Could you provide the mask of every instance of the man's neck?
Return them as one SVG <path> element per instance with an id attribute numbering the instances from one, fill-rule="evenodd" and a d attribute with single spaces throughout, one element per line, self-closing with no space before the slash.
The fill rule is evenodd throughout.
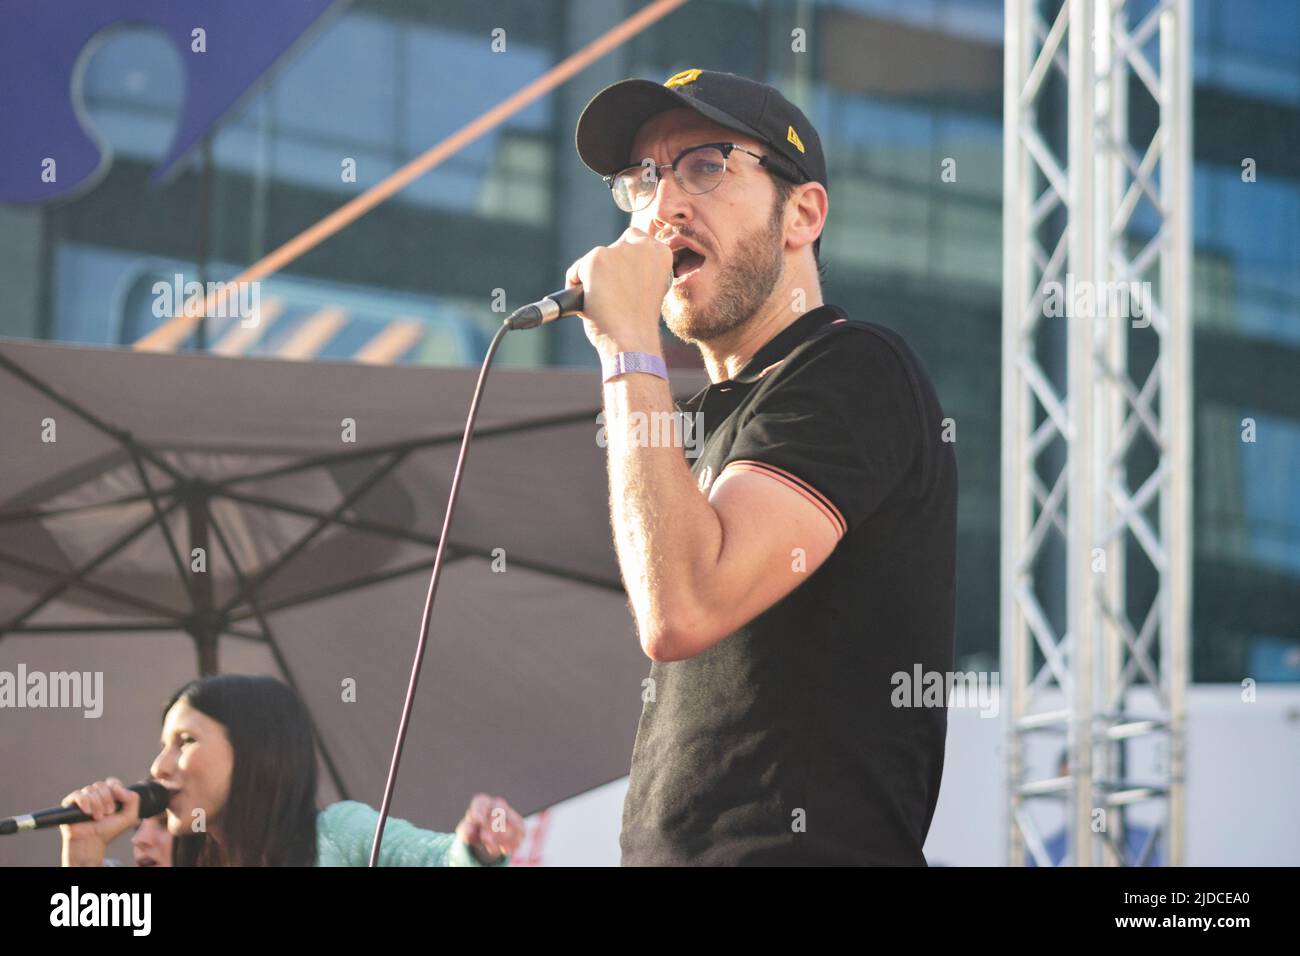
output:
<path id="1" fill-rule="evenodd" d="M 794 300 L 794 288 L 783 286 L 775 290 L 764 305 L 751 319 L 728 334 L 699 344 L 701 355 L 711 383 L 730 380 L 740 373 L 763 346 L 804 314 L 824 304 L 817 284 L 812 284 L 811 293 L 806 295 L 806 308 L 800 312 L 791 307 Z"/>

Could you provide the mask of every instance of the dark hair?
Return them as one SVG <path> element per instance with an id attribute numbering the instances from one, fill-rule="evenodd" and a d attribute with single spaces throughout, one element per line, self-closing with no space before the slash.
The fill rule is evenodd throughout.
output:
<path id="1" fill-rule="evenodd" d="M 774 172 L 771 176 L 776 190 L 776 201 L 779 206 L 784 206 L 795 187 L 800 184 Z M 820 243 L 821 237 L 819 236 L 812 245 L 814 260 L 817 267 L 819 279 L 825 282 L 826 274 L 826 265 L 820 260 Z"/>
<path id="2" fill-rule="evenodd" d="M 220 815 L 221 845 L 204 833 L 178 835 L 174 842 L 174 866 L 311 866 L 316 857 L 316 816 L 317 762 L 310 719 L 298 695 L 283 682 L 268 676 L 224 674 L 205 677 L 185 684 L 168 702 L 163 717 L 180 700 L 223 725 L 234 754 L 228 799 Z"/>

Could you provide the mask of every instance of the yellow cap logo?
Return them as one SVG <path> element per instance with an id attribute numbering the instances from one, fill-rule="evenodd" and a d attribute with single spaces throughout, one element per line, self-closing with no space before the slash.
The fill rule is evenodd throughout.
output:
<path id="1" fill-rule="evenodd" d="M 802 153 L 806 152 L 803 144 L 792 126 L 788 126 L 787 140 L 797 148 Z"/>
<path id="2" fill-rule="evenodd" d="M 689 84 L 693 82 L 698 78 L 702 71 L 701 69 L 689 69 L 680 72 L 669 78 L 663 85 L 668 88 L 672 88 Z"/>

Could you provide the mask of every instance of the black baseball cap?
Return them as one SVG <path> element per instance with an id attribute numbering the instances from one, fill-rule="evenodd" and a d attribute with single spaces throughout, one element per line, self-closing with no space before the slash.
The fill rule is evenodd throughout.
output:
<path id="1" fill-rule="evenodd" d="M 658 113 L 684 106 L 720 125 L 760 141 L 777 154 L 776 167 L 784 160 L 785 172 L 797 181 L 815 181 L 828 188 L 825 161 L 818 133 L 802 111 L 771 86 L 735 74 L 691 68 L 675 74 L 662 84 L 642 79 L 624 79 L 603 89 L 587 104 L 579 118 L 575 136 L 577 152 L 587 166 L 601 175 L 609 175 L 634 163 L 629 153 L 641 125 Z"/>

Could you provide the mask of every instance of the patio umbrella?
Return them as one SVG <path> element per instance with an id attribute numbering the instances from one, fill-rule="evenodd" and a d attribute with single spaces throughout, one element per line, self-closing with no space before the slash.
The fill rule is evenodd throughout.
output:
<path id="1" fill-rule="evenodd" d="M 323 765 L 322 797 L 379 802 L 457 452 L 477 369 L 401 367 L 150 353 L 0 339 L 0 671 L 102 673 L 102 716 L 69 707 L 0 710 L 0 815 L 57 803 L 64 793 L 101 776 L 144 777 L 156 749 L 163 701 L 183 682 L 201 672 L 272 672 L 297 688 L 311 712 Z M 638 646 L 610 537 L 603 448 L 598 445 L 599 382 L 595 371 L 496 369 L 488 377 L 447 549 L 427 656 L 392 812 L 422 825 L 449 831 L 478 790 L 504 796 L 525 815 L 626 774 L 648 665 Z M 0 863 L 53 863 L 58 836 L 30 836 L 0 841 Z M 674 396 L 684 399 L 705 383 L 701 372 L 674 372 Z"/>

